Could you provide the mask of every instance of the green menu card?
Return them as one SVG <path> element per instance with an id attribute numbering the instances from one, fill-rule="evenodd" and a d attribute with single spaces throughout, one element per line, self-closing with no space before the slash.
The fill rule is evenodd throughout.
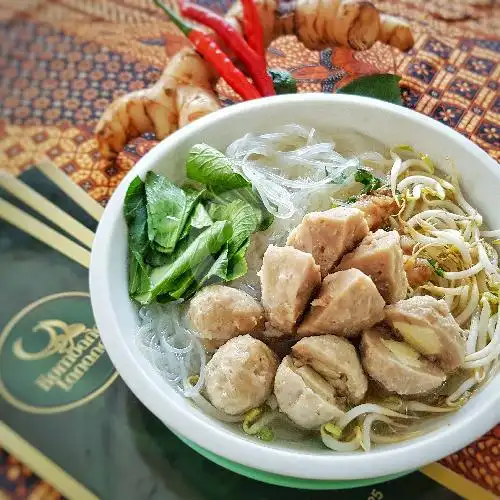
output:
<path id="1" fill-rule="evenodd" d="M 16 228 L 0 220 L 0 274 L 2 281 L 0 292 L 0 443 L 56 487 L 67 497 L 76 499 L 95 498 L 123 500 L 198 500 L 239 499 L 244 500 L 307 499 L 359 499 L 370 500 L 395 499 L 455 499 L 459 496 L 419 472 L 385 483 L 353 490 L 308 492 L 263 484 L 223 469 L 190 449 L 173 434 L 138 401 L 118 376 L 105 352 L 93 320 L 88 293 L 88 270 Z M 94 231 L 97 224 L 33 168 L 20 178 Z M 15 203 L 6 193 L 0 191 L 0 196 Z"/>

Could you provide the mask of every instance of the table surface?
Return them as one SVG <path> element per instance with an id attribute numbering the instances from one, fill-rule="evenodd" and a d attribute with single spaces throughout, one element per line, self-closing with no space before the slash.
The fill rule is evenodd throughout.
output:
<path id="1" fill-rule="evenodd" d="M 96 121 L 111 100 L 129 91 L 149 86 L 158 78 L 167 60 L 186 43 L 182 35 L 156 11 L 150 0 L 0 0 L 0 166 L 19 174 L 43 155 L 47 156 L 95 199 L 104 205 L 125 174 L 137 160 L 157 143 L 152 136 L 141 138 L 128 145 L 115 162 L 107 162 L 99 157 L 93 132 Z M 500 159 L 500 4 L 495 0 L 384 0 L 373 2 L 384 12 L 410 19 L 416 40 L 414 48 L 406 53 L 378 44 L 365 53 L 355 53 L 347 49 L 335 48 L 314 52 L 307 50 L 293 37 L 285 37 L 272 44 L 268 51 L 269 65 L 288 68 L 296 78 L 301 92 L 319 91 L 330 92 L 358 75 L 380 72 L 393 72 L 401 75 L 405 105 L 445 123 L 471 139 L 496 159 Z M 442 461 L 443 465 L 500 495 L 500 425 L 476 442 Z M 0 462 L 0 471 L 5 481 L 15 484 L 27 484 L 43 493 L 43 498 L 57 498 L 57 492 L 33 475 L 14 472 L 22 469 L 16 459 L 4 453 Z M 230 4 L 230 0 L 200 0 L 204 4 L 222 13 Z M 236 98 L 225 84 L 220 83 L 218 88 L 223 104 L 231 104 Z"/>

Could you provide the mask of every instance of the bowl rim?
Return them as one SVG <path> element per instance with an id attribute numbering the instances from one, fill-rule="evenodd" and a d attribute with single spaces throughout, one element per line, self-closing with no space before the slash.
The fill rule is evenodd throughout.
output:
<path id="1" fill-rule="evenodd" d="M 400 447 L 384 449 L 366 454 L 350 453 L 315 454 L 309 451 L 300 452 L 267 446 L 259 441 L 250 441 L 196 418 L 186 405 L 179 406 L 170 404 L 168 395 L 157 386 L 151 383 L 146 371 L 136 360 L 126 343 L 122 342 L 116 312 L 111 308 L 112 284 L 107 270 L 110 254 L 112 229 L 121 217 L 124 194 L 131 180 L 137 175 L 152 169 L 165 155 L 199 128 L 214 126 L 231 118 L 263 106 L 278 107 L 299 102 L 320 103 L 331 106 L 338 102 L 365 107 L 378 113 L 386 112 L 410 119 L 447 135 L 462 148 L 466 149 L 476 157 L 478 162 L 500 180 L 500 167 L 486 152 L 457 132 L 434 119 L 398 105 L 358 96 L 323 94 L 296 94 L 278 96 L 237 104 L 208 115 L 179 130 L 162 141 L 137 162 L 121 182 L 113 194 L 100 221 L 92 249 L 90 267 L 90 296 L 97 326 L 109 357 L 127 385 L 142 403 L 169 427 L 199 446 L 226 459 L 245 466 L 277 474 L 299 478 L 322 480 L 371 478 L 416 469 L 450 454 L 476 439 L 500 421 L 500 391 L 483 401 L 480 409 L 465 416 L 458 422 L 421 437 L 410 440 Z"/>

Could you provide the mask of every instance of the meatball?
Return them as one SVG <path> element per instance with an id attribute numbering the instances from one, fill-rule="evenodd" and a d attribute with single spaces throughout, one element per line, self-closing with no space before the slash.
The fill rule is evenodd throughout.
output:
<path id="1" fill-rule="evenodd" d="M 361 349 L 363 366 L 369 376 L 378 382 L 387 390 L 402 395 L 417 395 L 427 393 L 439 387 L 446 379 L 445 373 L 439 368 L 423 357 L 405 342 L 400 342 L 392 338 L 387 330 L 380 328 L 373 328 L 364 331 L 362 335 Z"/>
<path id="2" fill-rule="evenodd" d="M 354 346 L 345 339 L 331 335 L 304 338 L 292 347 L 292 354 L 285 357 L 279 367 L 275 379 L 274 390 L 280 410 L 299 426 L 308 429 L 314 429 L 329 421 L 342 415 L 350 405 L 358 403 L 364 396 L 367 390 L 367 380 L 364 374 Z"/>
<path id="3" fill-rule="evenodd" d="M 344 256 L 336 270 L 342 270 L 357 268 L 371 277 L 380 293 L 387 303 L 394 303 L 406 297 L 408 282 L 404 268 L 403 253 L 400 244 L 400 235 L 395 231 L 378 230 L 366 236 L 358 247 L 352 252 Z"/>
<path id="4" fill-rule="evenodd" d="M 356 336 L 364 329 L 372 326 L 383 319 L 385 302 L 371 279 L 362 272 L 355 268 L 328 275 L 323 282 L 318 297 L 312 302 L 312 306 L 297 331 L 300 336 L 332 334 L 349 337 Z"/>
<path id="5" fill-rule="evenodd" d="M 293 356 L 300 362 L 310 366 L 334 387 L 336 396 L 345 399 L 348 404 L 357 404 L 362 400 L 366 393 L 368 386 L 368 382 L 363 370 L 355 348 L 348 340 L 332 335 L 326 335 L 302 339 L 292 347 Z"/>
<path id="6" fill-rule="evenodd" d="M 238 335 L 262 331 L 265 323 L 263 308 L 255 299 L 243 291 L 230 287 L 217 285 L 206 287 L 196 294 L 191 301 L 188 311 L 188 316 L 193 326 L 199 333 L 206 347 L 217 348 L 231 338 Z"/>
<path id="7" fill-rule="evenodd" d="M 301 222 L 290 234 L 287 240 L 287 245 L 312 254 L 316 263 L 320 266 L 322 278 L 328 274 L 346 252 L 351 251 L 368 233 L 368 226 L 362 211 L 355 208 L 338 207 L 322 212 L 312 212 L 306 215 Z"/>
<path id="8" fill-rule="evenodd" d="M 248 335 L 243 335 L 231 339 L 216 351 L 211 360 L 207 363 L 205 375 L 205 388 L 208 398 L 215 407 L 224 412 L 231 415 L 238 415 L 263 404 L 270 395 L 272 391 L 274 379 L 278 365 L 277 358 L 270 348 L 260 341 Z"/>
<path id="9" fill-rule="evenodd" d="M 258 274 L 261 280 L 262 296 L 262 301 L 271 326 L 284 333 L 290 333 L 295 330 L 296 322 L 302 315 L 309 302 L 311 296 L 319 286 L 321 282 L 321 277 L 319 268 L 310 254 L 291 247 L 278 247 L 270 245 L 265 252 L 261 269 Z"/>
<path id="10" fill-rule="evenodd" d="M 421 354 L 438 363 L 444 371 L 448 373 L 454 371 L 463 364 L 465 355 L 465 341 L 462 335 L 460 327 L 451 314 L 447 304 L 444 300 L 438 300 L 430 296 L 416 296 L 386 307 L 385 312 L 386 319 L 392 326 L 398 335 Z"/>
<path id="11" fill-rule="evenodd" d="M 342 415 L 343 410 L 336 400 L 333 387 L 311 368 L 307 366 L 296 366 L 291 356 L 286 356 L 280 364 L 276 374 L 274 390 L 280 410 L 299 426 L 308 429 L 315 429 L 327 422 Z"/>

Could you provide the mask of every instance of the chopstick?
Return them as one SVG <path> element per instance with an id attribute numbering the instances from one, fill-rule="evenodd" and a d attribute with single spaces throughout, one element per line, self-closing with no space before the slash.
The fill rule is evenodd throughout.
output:
<path id="1" fill-rule="evenodd" d="M 35 218 L 4 199 L 0 198 L 0 218 L 49 246 L 70 258 L 85 267 L 89 269 L 90 259 L 90 252 L 86 249 Z"/>
<path id="2" fill-rule="evenodd" d="M 43 158 L 36 166 L 39 170 L 63 191 L 67 195 L 97 221 L 99 221 L 102 215 L 104 208 L 92 198 L 49 160 L 48 158 Z"/>
<path id="3" fill-rule="evenodd" d="M 55 224 L 90 249 L 92 245 L 94 234 L 92 231 L 62 210 L 56 205 L 42 196 L 36 191 L 14 176 L 9 174 L 0 173 L 0 186 L 24 203 Z"/>

